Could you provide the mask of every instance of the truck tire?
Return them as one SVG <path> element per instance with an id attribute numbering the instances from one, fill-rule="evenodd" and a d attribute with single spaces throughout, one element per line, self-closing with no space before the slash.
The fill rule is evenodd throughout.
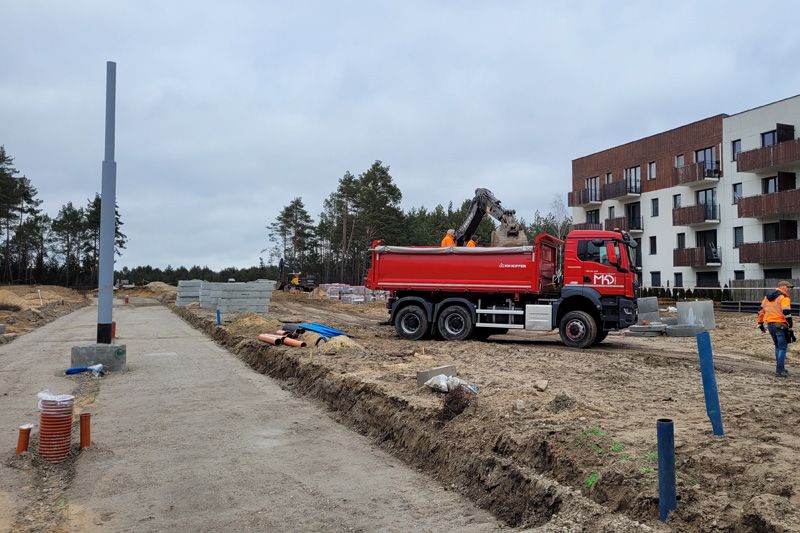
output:
<path id="1" fill-rule="evenodd" d="M 597 334 L 595 339 L 593 345 L 596 345 L 600 343 L 605 340 L 608 335 L 609 331 L 602 330 L 597 332 Z"/>
<path id="2" fill-rule="evenodd" d="M 430 326 L 425 310 L 421 307 L 416 305 L 409 305 L 400 309 L 395 316 L 395 329 L 399 336 L 408 340 L 420 340 L 429 332 Z"/>
<path id="3" fill-rule="evenodd" d="M 468 310 L 460 305 L 450 305 L 442 310 L 439 315 L 437 322 L 437 329 L 442 338 L 449 341 L 460 341 L 469 337 L 473 332 L 473 325 L 471 316 Z"/>
<path id="4" fill-rule="evenodd" d="M 592 316 L 583 311 L 571 311 L 564 315 L 560 322 L 559 329 L 561 339 L 564 345 L 571 347 L 582 348 L 587 348 L 593 344 L 597 336 L 597 326 Z"/>

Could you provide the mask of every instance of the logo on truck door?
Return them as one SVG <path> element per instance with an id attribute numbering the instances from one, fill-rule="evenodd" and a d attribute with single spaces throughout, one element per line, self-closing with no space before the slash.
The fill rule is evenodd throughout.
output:
<path id="1" fill-rule="evenodd" d="M 594 279 L 593 284 L 598 285 L 616 285 L 616 279 L 613 274 L 605 273 L 594 273 Z"/>
<path id="2" fill-rule="evenodd" d="M 511 268 L 522 269 L 527 268 L 527 264 L 521 263 L 523 264 L 509 264 L 501 262 L 499 264 L 499 268 Z"/>

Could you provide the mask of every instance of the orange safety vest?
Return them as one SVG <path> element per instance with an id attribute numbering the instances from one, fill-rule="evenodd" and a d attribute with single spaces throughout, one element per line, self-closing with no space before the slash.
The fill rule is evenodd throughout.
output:
<path id="1" fill-rule="evenodd" d="M 451 236 L 448 233 L 442 240 L 440 244 L 441 247 L 448 247 L 455 246 L 456 244 L 455 239 Z"/>
<path id="2" fill-rule="evenodd" d="M 758 323 L 778 323 L 788 325 L 784 310 L 791 310 L 791 302 L 785 290 L 777 289 L 782 294 L 771 301 L 765 296 L 762 301 L 760 310 L 758 316 Z"/>
<path id="3" fill-rule="evenodd" d="M 469 240 L 466 245 L 466 247 L 476 247 L 477 244 L 476 243 L 474 240 Z"/>

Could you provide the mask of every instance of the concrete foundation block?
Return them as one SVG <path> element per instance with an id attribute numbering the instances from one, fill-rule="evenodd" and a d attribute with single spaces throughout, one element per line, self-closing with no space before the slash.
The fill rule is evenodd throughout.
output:
<path id="1" fill-rule="evenodd" d="M 658 337 L 662 335 L 662 332 L 656 331 L 626 331 L 623 335 L 630 337 Z"/>
<path id="2" fill-rule="evenodd" d="M 457 375 L 456 367 L 452 365 L 446 365 L 423 371 L 417 371 L 416 378 L 417 386 L 420 387 L 424 386 L 425 382 L 437 375 L 443 374 L 449 377 Z"/>
<path id="3" fill-rule="evenodd" d="M 126 369 L 126 345 L 106 344 L 93 344 L 84 346 L 74 346 L 71 350 L 71 367 L 82 367 L 97 364 L 103 364 L 106 369 L 113 371 L 118 371 Z"/>
<path id="4" fill-rule="evenodd" d="M 667 328 L 666 324 L 658 323 L 660 324 L 654 324 L 652 323 L 647 325 L 636 325 L 630 326 L 629 331 L 634 332 L 664 332 Z"/>

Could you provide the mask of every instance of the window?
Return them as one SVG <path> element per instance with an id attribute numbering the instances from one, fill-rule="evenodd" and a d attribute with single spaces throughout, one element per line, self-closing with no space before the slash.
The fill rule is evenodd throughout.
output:
<path id="1" fill-rule="evenodd" d="M 683 274 L 681 273 L 675 273 L 674 276 L 674 286 L 677 287 L 683 287 Z"/>
<path id="2" fill-rule="evenodd" d="M 732 186 L 733 194 L 732 196 L 733 200 L 733 204 L 737 204 L 742 197 L 742 183 L 734 183 Z"/>
<path id="3" fill-rule="evenodd" d="M 600 222 L 599 209 L 597 210 L 591 210 L 586 212 L 586 222 L 592 224 L 599 224 Z"/>
<path id="4" fill-rule="evenodd" d="M 684 154 L 680 154 L 675 157 L 675 166 L 676 168 L 680 168 L 684 166 L 685 164 Z"/>
<path id="5" fill-rule="evenodd" d="M 589 192 L 589 201 L 596 202 L 600 202 L 599 181 L 599 177 L 591 177 L 586 179 L 586 187 Z"/>
<path id="6" fill-rule="evenodd" d="M 608 218 L 610 219 L 614 219 L 615 217 L 615 207 L 613 206 L 609 206 L 608 209 Z"/>
<path id="7" fill-rule="evenodd" d="M 737 280 L 744 280 L 745 278 L 745 272 L 742 270 L 734 270 L 734 279 Z"/>
<path id="8" fill-rule="evenodd" d="M 714 271 L 709 272 L 697 272 L 696 283 L 697 287 L 719 287 L 719 281 L 718 272 Z"/>
<path id="9" fill-rule="evenodd" d="M 779 241 L 779 223 L 773 223 L 763 224 L 763 241 L 766 242 Z"/>
<path id="10" fill-rule="evenodd" d="M 660 271 L 655 271 L 651 272 L 651 286 L 654 287 L 660 287 L 661 285 L 661 275 Z"/>
<path id="11" fill-rule="evenodd" d="M 686 245 L 685 242 L 687 241 L 685 240 L 686 234 L 684 233 L 678 233 L 677 236 L 677 248 L 680 249 L 685 249 Z"/>
<path id="12" fill-rule="evenodd" d="M 652 180 L 656 178 L 656 163 L 657 162 L 653 161 L 648 163 L 648 179 Z"/>
<path id="13" fill-rule="evenodd" d="M 763 178 L 762 181 L 762 193 L 767 194 L 771 193 L 778 192 L 778 180 L 777 175 L 773 177 Z"/>
<path id="14" fill-rule="evenodd" d="M 744 242 L 743 233 L 743 226 L 735 227 L 733 229 L 734 248 L 738 248 Z"/>
<path id="15" fill-rule="evenodd" d="M 608 184 L 612 183 L 613 179 L 613 173 L 609 172 L 605 174 L 605 183 Z"/>
<path id="16" fill-rule="evenodd" d="M 680 208 L 681 206 L 681 194 L 677 194 L 673 195 L 673 208 Z"/>
<path id="17" fill-rule="evenodd" d="M 659 216 L 659 202 L 658 198 L 654 198 L 652 199 L 651 200 L 651 217 L 655 217 Z"/>
<path id="18" fill-rule="evenodd" d="M 578 256 L 580 260 L 601 263 L 601 264 L 610 265 L 607 252 L 606 243 L 604 242 L 599 246 L 595 245 L 592 240 L 580 240 L 578 246 Z M 620 251 L 618 243 L 615 246 L 615 252 L 618 258 L 620 257 Z"/>
<path id="19" fill-rule="evenodd" d="M 777 130 L 773 130 L 771 131 L 765 132 L 761 134 L 761 147 L 765 147 L 773 145 L 777 143 Z"/>
<path id="20" fill-rule="evenodd" d="M 780 280 L 781 279 L 792 279 L 792 268 L 778 268 L 776 269 L 764 269 L 764 279 Z"/>
<path id="21" fill-rule="evenodd" d="M 733 140 L 731 144 L 732 156 L 732 161 L 736 161 L 738 158 L 738 154 L 742 152 L 741 145 L 741 139 L 736 139 L 738 140 Z"/>
<path id="22" fill-rule="evenodd" d="M 656 236 L 653 236 L 649 237 L 649 254 L 654 256 L 657 252 L 657 243 Z"/>
<path id="23" fill-rule="evenodd" d="M 640 193 L 641 188 L 641 184 L 640 182 L 641 178 L 640 174 L 642 169 L 638 166 L 625 169 L 625 178 L 628 192 L 635 193 Z"/>

